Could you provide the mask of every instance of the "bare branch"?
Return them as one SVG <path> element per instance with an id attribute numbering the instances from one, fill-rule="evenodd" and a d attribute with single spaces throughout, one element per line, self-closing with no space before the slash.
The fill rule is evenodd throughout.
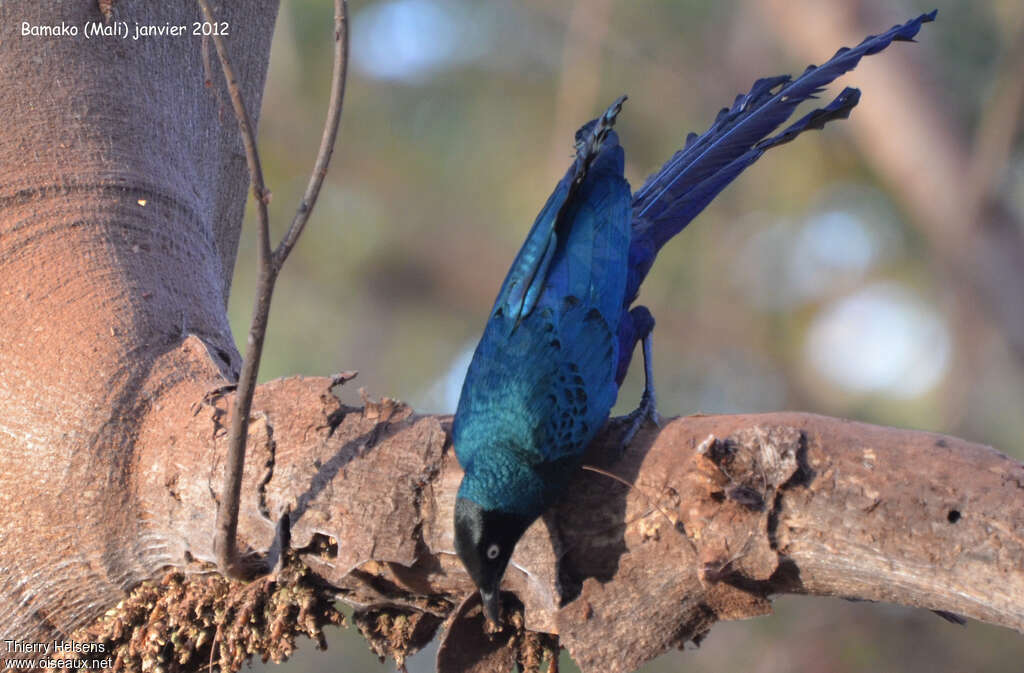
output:
<path id="1" fill-rule="evenodd" d="M 587 461 L 634 484 L 633 489 L 581 469 L 558 508 L 533 526 L 518 545 L 504 584 L 507 613 L 521 602 L 523 629 L 557 635 L 585 671 L 628 671 L 668 649 L 702 638 L 715 622 L 769 614 L 771 594 L 790 593 L 848 597 L 942 610 L 1024 631 L 1024 466 L 989 448 L 939 434 L 887 428 L 802 413 L 676 417 L 658 431 L 648 427 L 621 459 L 615 459 L 621 428 L 609 426 L 588 454 Z M 368 624 L 404 615 L 426 620 L 431 635 L 447 616 L 447 637 L 459 640 L 441 650 L 461 661 L 481 660 L 472 670 L 496 670 L 524 640 L 510 631 L 505 646 L 485 635 L 474 588 L 453 553 L 452 510 L 461 472 L 450 449 L 450 417 L 419 416 L 389 399 L 360 408 L 342 406 L 328 391 L 335 380 L 293 377 L 259 386 L 256 403 L 260 421 L 246 475 L 240 537 L 249 548 L 268 549 L 274 537 L 273 527 L 258 511 L 263 507 L 272 517 L 292 508 L 292 548 L 329 594 L 353 606 Z M 214 504 L 203 484 L 215 471 L 217 447 L 209 429 L 216 415 L 204 412 L 175 427 L 178 436 L 194 442 L 175 449 L 192 460 L 171 464 L 157 447 L 141 458 L 138 494 L 149 512 L 167 512 L 168 519 L 152 521 L 199 561 L 210 557 L 204 526 Z M 174 396 L 191 401 L 200 385 L 187 383 Z M 168 428 L 154 421 L 145 432 L 164 437 Z M 406 655 L 400 638 L 389 652 Z M 272 475 L 257 465 L 272 458 Z"/>
<path id="2" fill-rule="evenodd" d="M 282 265 L 301 234 L 316 202 L 332 156 L 342 113 L 347 76 L 348 48 L 349 48 L 347 0 L 335 0 L 335 40 L 332 83 L 327 116 L 319 150 L 306 191 L 289 228 L 274 254 L 275 262 L 278 266 Z"/>
<path id="3" fill-rule="evenodd" d="M 291 226 L 277 249 L 271 252 L 268 209 L 269 193 L 265 185 L 253 127 L 220 35 L 214 31 L 212 36 L 232 103 L 244 147 L 258 209 L 258 234 L 259 270 L 254 307 L 231 421 L 224 487 L 216 525 L 217 541 L 215 545 L 219 567 L 228 576 L 236 579 L 251 578 L 269 570 L 263 560 L 252 565 L 241 564 L 236 540 L 242 479 L 253 395 L 255 390 L 275 283 L 282 266 L 301 233 L 315 205 L 332 156 L 342 109 L 347 71 L 347 1 L 335 0 L 335 51 L 330 102 L 321 143 L 309 184 Z M 214 17 L 206 0 L 197 0 L 207 21 L 213 23 Z"/>
<path id="4" fill-rule="evenodd" d="M 211 35 L 224 76 L 226 85 L 238 125 L 251 178 L 253 194 L 256 200 L 259 224 L 259 251 L 261 266 L 269 265 L 271 258 L 271 252 L 269 240 L 269 218 L 267 208 L 269 193 L 266 188 L 251 118 L 246 108 L 235 74 L 228 58 L 223 40 L 219 33 L 215 31 Z M 198 0 L 206 21 L 210 23 L 216 22 L 207 0 Z"/>
<path id="5" fill-rule="evenodd" d="M 276 277 L 269 240 L 268 192 L 265 185 L 252 123 L 220 35 L 215 32 L 212 36 L 243 142 L 258 214 L 258 248 L 259 272 L 255 304 L 232 417 L 225 481 L 221 506 L 216 523 L 218 564 L 225 574 L 234 578 L 242 578 L 252 573 L 240 567 L 236 542 L 239 503 L 251 402 L 256 383 L 272 293 Z M 214 23 L 214 17 L 206 0 L 198 0 L 207 22 Z"/>

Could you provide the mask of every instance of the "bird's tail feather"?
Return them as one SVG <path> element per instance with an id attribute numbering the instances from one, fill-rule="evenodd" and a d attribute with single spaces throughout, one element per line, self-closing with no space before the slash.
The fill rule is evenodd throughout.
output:
<path id="1" fill-rule="evenodd" d="M 678 152 L 635 193 L 633 200 L 633 244 L 638 250 L 631 250 L 631 258 L 647 258 L 631 277 L 626 300 L 632 300 L 658 249 L 681 230 L 723 189 L 743 170 L 770 148 L 788 142 L 805 130 L 822 128 L 829 121 L 847 117 L 860 98 L 858 90 L 847 88 L 829 105 L 811 112 L 775 136 L 765 138 L 788 119 L 801 102 L 815 98 L 827 84 L 855 67 L 863 56 L 878 53 L 894 41 L 912 41 L 922 24 L 934 20 L 937 11 L 932 11 L 891 29 L 881 35 L 868 37 L 854 48 L 842 48 L 827 62 L 820 66 L 809 66 L 796 80 L 787 75 L 757 80 L 747 94 L 737 96 L 732 107 L 722 109 L 709 129 L 703 135 L 690 134 L 683 149 Z"/>

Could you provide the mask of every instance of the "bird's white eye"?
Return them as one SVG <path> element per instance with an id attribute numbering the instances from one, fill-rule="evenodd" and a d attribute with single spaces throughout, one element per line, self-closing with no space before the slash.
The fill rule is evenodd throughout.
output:
<path id="1" fill-rule="evenodd" d="M 493 560 L 497 558 L 500 552 L 500 547 L 496 544 L 491 544 L 486 551 L 486 555 L 489 560 Z"/>

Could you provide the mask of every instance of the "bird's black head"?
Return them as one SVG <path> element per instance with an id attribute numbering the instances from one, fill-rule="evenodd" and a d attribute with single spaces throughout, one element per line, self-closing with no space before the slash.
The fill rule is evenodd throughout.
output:
<path id="1" fill-rule="evenodd" d="M 516 544 L 532 521 L 528 517 L 496 510 L 486 510 L 471 500 L 460 497 L 456 499 L 455 514 L 455 544 L 457 553 L 480 592 L 485 614 L 489 620 L 496 624 L 500 621 L 499 585 Z"/>

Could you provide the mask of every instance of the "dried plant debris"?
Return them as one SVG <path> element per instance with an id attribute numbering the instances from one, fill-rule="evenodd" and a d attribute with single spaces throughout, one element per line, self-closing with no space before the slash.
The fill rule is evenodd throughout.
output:
<path id="1" fill-rule="evenodd" d="M 316 586 L 305 566 L 293 560 L 275 580 L 260 580 L 248 584 L 226 580 L 218 575 L 188 577 L 179 570 L 170 571 L 158 582 L 144 582 L 100 620 L 75 634 L 74 639 L 85 642 L 103 643 L 116 671 L 150 671 L 164 673 L 204 670 L 235 673 L 250 656 L 259 655 L 263 661 L 282 662 L 295 651 L 297 635 L 304 635 L 316 641 L 321 650 L 326 647 L 322 629 L 327 624 L 342 625 L 345 619 L 326 592 Z"/>
<path id="2" fill-rule="evenodd" d="M 508 615 L 507 621 L 503 626 L 503 630 L 511 630 L 507 646 L 514 654 L 515 661 L 522 673 L 540 673 L 543 663 L 548 661 L 547 673 L 557 673 L 560 646 L 556 635 L 526 630 L 523 610 L 520 608 Z"/>
<path id="3" fill-rule="evenodd" d="M 524 673 L 539 673 L 544 670 L 548 673 L 557 673 L 560 648 L 558 636 L 525 630 L 522 604 L 518 605 L 507 613 L 500 627 L 496 627 L 484 619 L 477 593 L 462 603 L 450 617 L 447 631 L 443 636 L 438 650 L 436 670 L 440 673 L 505 673 L 511 670 L 518 670 Z M 504 607 L 510 607 L 507 600 Z"/>
<path id="4" fill-rule="evenodd" d="M 517 655 L 517 662 L 522 673 L 540 673 L 543 662 L 548 661 L 546 673 L 557 673 L 558 669 L 559 647 L 557 636 L 550 634 L 527 631 L 523 631 L 517 639 L 518 650 Z"/>
<path id="5" fill-rule="evenodd" d="M 442 622 L 441 618 L 427 613 L 387 608 L 355 611 L 353 618 L 355 623 L 368 642 L 372 651 L 379 657 L 382 663 L 388 657 L 392 657 L 400 671 L 405 671 L 405 660 L 430 642 Z"/>

